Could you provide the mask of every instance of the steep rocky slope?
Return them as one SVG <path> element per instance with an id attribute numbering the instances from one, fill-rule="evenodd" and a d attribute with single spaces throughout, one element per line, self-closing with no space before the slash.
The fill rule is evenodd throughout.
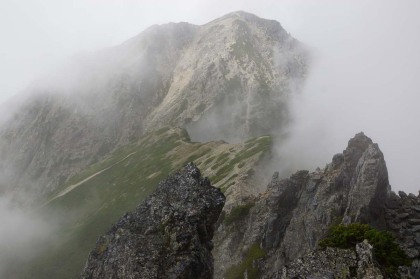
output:
<path id="1" fill-rule="evenodd" d="M 224 140 L 235 141 L 280 131 L 288 121 L 288 96 L 298 91 L 305 77 L 307 64 L 307 53 L 299 42 L 294 39 L 275 21 L 262 19 L 243 12 L 235 12 L 201 26 L 184 23 L 153 26 L 121 45 L 81 57 L 58 78 L 39 84 L 35 91 L 7 123 L 3 123 L 0 128 L 0 154 L 1 186 L 11 188 L 15 192 L 26 192 L 33 190 L 32 196 L 49 194 L 86 166 L 92 164 L 115 148 L 137 140 L 147 131 L 155 130 L 167 125 L 187 127 L 194 140 Z"/>
<path id="2" fill-rule="evenodd" d="M 112 228 L 108 233 L 100 237 L 95 248 L 91 253 L 80 278 L 186 278 L 213 278 L 212 240 L 215 224 L 223 207 L 225 198 L 219 189 L 212 187 L 208 179 L 201 177 L 200 171 L 196 168 L 194 164 L 190 163 L 183 168 L 160 183 L 155 192 L 151 195 L 131 213 L 126 214 Z"/>
<path id="3" fill-rule="evenodd" d="M 188 236 L 187 240 L 195 239 L 194 233 L 205 234 L 205 242 L 209 244 L 208 229 L 190 229 L 196 225 L 195 221 L 208 217 L 213 219 L 209 235 L 214 235 L 214 278 L 390 278 L 374 258 L 375 248 L 366 241 L 357 244 L 354 250 L 331 248 L 318 250 L 318 242 L 326 236 L 331 225 L 342 223 L 347 224 L 357 222 L 370 224 L 378 229 L 389 229 L 396 237 L 398 243 L 413 261 L 412 266 L 399 268 L 403 278 L 419 278 L 418 258 L 420 246 L 417 241 L 418 197 L 400 192 L 400 198 L 390 191 L 384 158 L 377 144 L 360 132 L 351 140 L 342 154 L 335 155 L 331 164 L 315 172 L 299 171 L 288 179 L 280 180 L 275 173 L 266 191 L 256 196 L 245 196 L 235 201 L 241 204 L 235 207 L 225 207 L 217 223 L 213 213 L 205 214 L 191 222 L 185 223 L 184 217 L 189 215 L 172 213 L 180 210 L 200 215 L 203 207 L 194 203 L 201 192 L 194 193 L 182 186 L 191 184 L 182 182 L 186 170 L 191 170 L 199 176 L 199 171 L 191 163 L 180 173 L 162 183 L 155 193 L 133 213 L 126 215 L 104 236 L 99 239 L 82 274 L 82 278 L 96 278 L 118 276 L 138 278 L 142 268 L 144 278 L 208 278 L 213 273 L 208 256 L 208 248 L 201 254 L 202 242 L 194 241 L 184 246 L 178 230 L 180 225 Z M 188 269 L 190 257 L 204 259 L 207 264 L 197 263 L 198 272 L 206 268 L 206 275 L 192 275 L 187 273 L 166 272 L 176 266 Z M 142 245 L 147 237 L 151 242 Z M 217 215 L 223 210 L 220 205 Z M 172 188 L 179 183 L 178 190 Z M 215 232 L 213 225 L 219 226 Z M 156 255 L 147 258 L 146 254 Z M 181 251 L 182 256 L 175 256 Z M 158 271 L 163 266 L 169 267 Z"/>
<path id="4" fill-rule="evenodd" d="M 378 146 L 362 133 L 350 140 L 347 148 L 340 154 L 335 155 L 331 163 L 324 168 L 311 173 L 307 171 L 299 171 L 288 179 L 280 180 L 276 173 L 268 186 L 267 191 L 256 197 L 251 197 L 241 205 L 227 213 L 215 235 L 215 247 L 214 252 L 216 278 L 237 278 L 238 274 L 251 271 L 255 274 L 263 275 L 267 277 L 281 269 L 283 265 L 303 256 L 317 248 L 317 244 L 326 234 L 330 225 L 340 223 L 359 222 L 368 223 L 380 229 L 385 229 L 387 225 L 385 214 L 385 204 L 390 191 L 386 166 L 383 155 Z"/>

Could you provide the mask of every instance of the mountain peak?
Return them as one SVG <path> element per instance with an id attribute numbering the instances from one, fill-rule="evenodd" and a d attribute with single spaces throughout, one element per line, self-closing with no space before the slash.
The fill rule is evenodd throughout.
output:
<path id="1" fill-rule="evenodd" d="M 215 23 L 226 22 L 226 21 L 230 22 L 234 22 L 238 20 L 247 23 L 254 25 L 258 27 L 266 29 L 269 33 L 286 32 L 282 27 L 278 21 L 269 19 L 262 18 L 254 14 L 250 13 L 241 10 L 239 11 L 235 11 L 227 14 L 205 25 L 211 25 Z"/>
<path id="2" fill-rule="evenodd" d="M 267 21 L 276 21 L 262 18 L 256 15 L 242 10 L 237 10 L 239 11 L 234 11 L 227 14 L 219 18 L 220 19 L 226 19 L 231 18 L 235 19 L 238 18 L 249 21 L 262 21 L 260 20 Z M 217 18 L 216 20 L 218 20 Z"/>
<path id="3" fill-rule="evenodd" d="M 239 11 L 234 11 L 227 14 L 221 17 L 222 18 L 233 18 L 238 17 L 246 19 L 261 19 L 261 18 L 252 13 L 246 12 L 242 10 L 237 10 Z"/>
<path id="4" fill-rule="evenodd" d="M 353 147 L 354 148 L 366 149 L 368 145 L 373 143 L 371 139 L 362 132 L 359 133 L 354 136 L 354 137 L 349 140 L 348 147 L 349 148 Z"/>

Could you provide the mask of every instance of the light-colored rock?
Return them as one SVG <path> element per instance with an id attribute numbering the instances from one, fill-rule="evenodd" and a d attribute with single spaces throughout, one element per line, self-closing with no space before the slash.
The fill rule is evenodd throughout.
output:
<path id="1" fill-rule="evenodd" d="M 0 189 L 12 187 L 14 193 L 33 191 L 32 197 L 47 196 L 70 177 L 107 154 L 115 148 L 137 140 L 147 131 L 158 129 L 164 126 L 178 126 L 187 127 L 193 140 L 222 140 L 236 141 L 259 135 L 281 134 L 289 119 L 287 109 L 289 97 L 299 90 L 305 77 L 308 60 L 308 52 L 275 21 L 262 19 L 254 15 L 243 12 L 234 12 L 204 25 L 198 26 L 186 23 L 174 23 L 152 26 L 137 36 L 118 46 L 82 56 L 58 79 L 39 84 L 34 95 L 24 102 L 10 119 L 0 126 L 0 177 L 5 179 L 0 182 Z"/>

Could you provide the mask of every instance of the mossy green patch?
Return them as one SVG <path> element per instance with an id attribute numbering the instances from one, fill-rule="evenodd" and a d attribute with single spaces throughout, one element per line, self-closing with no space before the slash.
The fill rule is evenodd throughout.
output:
<path id="1" fill-rule="evenodd" d="M 271 137 L 267 136 L 256 138 L 248 141 L 245 145 L 244 149 L 239 152 L 235 153 L 231 160 L 228 153 L 224 154 L 217 159 L 216 158 L 216 163 L 220 163 L 214 165 L 212 169 L 216 170 L 218 165 L 221 165 L 217 172 L 211 177 L 212 183 L 217 183 L 229 176 L 229 174 L 233 172 L 235 167 L 242 168 L 251 157 L 259 155 L 260 157 L 270 150 L 271 146 Z M 248 175 L 251 176 L 253 175 L 253 170 L 248 170 Z"/>
<path id="2" fill-rule="evenodd" d="M 387 278 L 399 278 L 398 271 L 398 267 L 402 265 L 411 265 L 411 261 L 395 241 L 394 237 L 388 231 L 380 231 L 375 229 L 369 225 L 365 224 L 353 223 L 354 224 L 345 225 L 341 224 L 336 226 L 332 226 L 327 237 L 319 242 L 319 246 L 322 248 L 331 247 L 335 247 L 349 249 L 355 249 L 356 244 L 361 242 L 367 239 L 373 247 L 373 255 L 375 259 L 381 266 L 385 274 L 387 274 Z"/>
<path id="3" fill-rule="evenodd" d="M 259 270 L 256 264 L 257 260 L 262 258 L 267 254 L 256 242 L 247 250 L 243 258 L 242 262 L 237 265 L 233 265 L 226 271 L 225 276 L 226 279 L 240 279 L 244 278 L 244 275 L 246 271 L 247 279 L 253 279 L 258 278 L 259 274 Z"/>
<path id="4" fill-rule="evenodd" d="M 209 165 L 212 161 L 213 163 L 213 161 L 215 158 L 215 156 L 212 156 L 210 157 L 204 161 L 204 165 Z"/>
<path id="5" fill-rule="evenodd" d="M 240 205 L 236 207 L 234 207 L 228 215 L 226 215 L 223 221 L 225 225 L 229 225 L 237 221 L 242 219 L 248 215 L 250 210 L 254 205 L 253 203 L 245 203 L 247 204 Z"/>

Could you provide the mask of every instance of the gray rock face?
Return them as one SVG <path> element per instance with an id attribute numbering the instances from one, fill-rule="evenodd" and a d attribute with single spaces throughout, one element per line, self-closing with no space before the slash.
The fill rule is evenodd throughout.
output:
<path id="1" fill-rule="evenodd" d="M 385 161 L 383 155 L 378 146 L 362 133 L 350 140 L 347 149 L 341 154 L 335 155 L 332 162 L 325 169 L 310 173 L 306 171 L 297 172 L 288 179 L 279 180 L 276 176 L 268 186 L 267 191 L 254 199 L 252 207 L 247 215 L 240 218 L 231 224 L 221 226 L 215 236 L 216 247 L 214 251 L 216 278 L 221 278 L 233 266 L 241 263 L 243 253 L 245 249 L 257 243 L 266 253 L 265 258 L 257 260 L 261 274 L 270 274 L 292 261 L 307 254 L 317 248 L 318 243 L 326 234 L 329 226 L 342 222 L 363 222 L 368 223 L 378 228 L 386 228 L 386 222 L 384 212 L 384 206 L 390 189 Z"/>
<path id="2" fill-rule="evenodd" d="M 412 266 L 405 271 L 413 277 L 406 277 L 408 278 L 420 278 L 420 198 L 413 195 L 402 194 L 400 191 L 398 196 L 392 191 L 386 203 L 386 214 L 385 214 L 387 225 L 387 230 L 391 231 L 396 238 L 396 240 L 409 257 L 413 260 Z"/>
<path id="3" fill-rule="evenodd" d="M 277 278 L 281 279 L 294 278 L 298 279 L 303 278 L 319 279 L 350 278 L 377 279 L 382 279 L 383 277 L 379 268 L 373 261 L 372 247 L 367 241 L 356 244 L 356 252 L 349 249 L 340 249 L 328 247 L 325 251 L 318 250 L 310 253 L 302 258 L 296 260 L 283 267 L 281 271 L 264 278 Z"/>
<path id="4" fill-rule="evenodd" d="M 223 207 L 225 198 L 219 189 L 212 187 L 207 178 L 202 178 L 200 171 L 191 163 L 179 171 L 160 183 L 156 191 L 150 196 L 132 213 L 128 213 L 105 235 L 100 237 L 95 248 L 91 253 L 80 278 L 209 278 L 213 278 L 212 238 L 215 224 Z"/>
<path id="5" fill-rule="evenodd" d="M 305 79 L 308 55 L 302 44 L 293 38 L 275 21 L 262 19 L 243 12 L 235 12 L 201 26 L 184 23 L 173 23 L 160 26 L 153 26 L 121 45 L 82 57 L 73 70 L 66 72 L 66 79 L 59 81 L 60 87 L 53 83 L 39 86 L 37 95 L 26 102 L 9 121 L 0 125 L 0 168 L 8 178 L 4 185 L 13 185 L 14 192 L 42 185 L 42 189 L 34 189 L 36 193 L 47 194 L 86 166 L 93 163 L 114 148 L 136 140 L 145 132 L 169 125 L 186 127 L 193 140 L 220 140 L 237 141 L 254 136 L 281 133 L 288 122 L 288 97 L 298 91 Z"/>
<path id="6" fill-rule="evenodd" d="M 358 257 L 357 272 L 357 278 L 374 279 L 382 279 L 383 277 L 380 270 L 378 266 L 375 265 L 373 258 L 373 254 L 372 252 L 373 246 L 370 245 L 366 239 L 365 241 L 356 245 L 356 252 Z"/>

